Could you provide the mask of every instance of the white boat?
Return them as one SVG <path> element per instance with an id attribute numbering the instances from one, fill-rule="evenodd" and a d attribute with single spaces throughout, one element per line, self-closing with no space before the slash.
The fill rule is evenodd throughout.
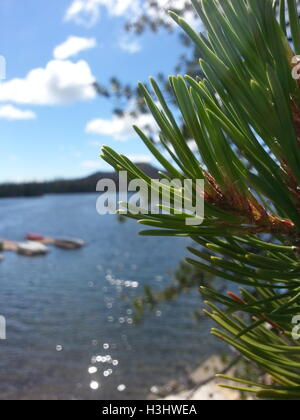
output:
<path id="1" fill-rule="evenodd" d="M 44 255 L 48 253 L 48 248 L 44 245 L 40 243 L 31 241 L 26 241 L 28 242 L 18 243 L 17 246 L 17 252 L 22 255 L 31 256 L 40 255 Z"/>

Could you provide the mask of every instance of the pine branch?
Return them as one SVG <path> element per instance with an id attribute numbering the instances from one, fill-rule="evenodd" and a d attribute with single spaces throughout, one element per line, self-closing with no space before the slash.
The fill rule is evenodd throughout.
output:
<path id="1" fill-rule="evenodd" d="M 300 83 L 293 77 L 297 63 L 292 59 L 300 50 L 300 27 L 297 11 L 298 2 L 291 0 L 276 2 L 268 0 L 191 0 L 205 28 L 205 34 L 199 34 L 174 12 L 169 14 L 189 37 L 201 54 L 199 73 L 202 77 L 170 77 L 170 85 L 186 127 L 183 132 L 157 83 L 151 79 L 153 93 L 140 84 L 140 91 L 160 130 L 160 137 L 165 148 L 165 154 L 139 129 L 135 128 L 142 140 L 171 177 L 196 180 L 202 177 L 205 181 L 205 219 L 201 226 L 187 226 L 185 220 L 188 214 L 176 215 L 175 198 L 169 214 L 129 215 L 150 228 L 141 235 L 190 236 L 196 244 L 188 249 L 194 257 L 186 260 L 200 269 L 241 286 L 240 295 L 231 293 L 226 296 L 207 287 L 202 289 L 209 308 L 204 312 L 222 328 L 211 331 L 215 336 L 232 346 L 271 376 L 274 385 L 269 387 L 244 380 L 237 380 L 243 385 L 236 388 L 253 392 L 262 398 L 300 399 L 300 349 L 292 334 L 292 318 L 300 313 L 300 128 Z M 101 156 L 118 171 L 125 170 L 134 178 L 141 178 L 150 188 L 151 180 L 126 158 L 105 146 Z M 289 44 L 287 20 L 290 22 L 292 42 Z M 168 192 L 174 199 L 177 191 L 170 187 Z M 190 139 L 195 143 L 196 151 L 190 148 Z M 200 193 L 194 187 L 193 200 Z M 279 21 L 275 18 L 278 7 Z"/>

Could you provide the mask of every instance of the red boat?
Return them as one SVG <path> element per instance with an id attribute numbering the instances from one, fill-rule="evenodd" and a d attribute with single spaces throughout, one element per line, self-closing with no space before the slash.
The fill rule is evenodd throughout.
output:
<path id="1" fill-rule="evenodd" d="M 44 240 L 44 236 L 36 234 L 27 234 L 25 238 L 26 239 L 30 241 L 42 241 Z"/>

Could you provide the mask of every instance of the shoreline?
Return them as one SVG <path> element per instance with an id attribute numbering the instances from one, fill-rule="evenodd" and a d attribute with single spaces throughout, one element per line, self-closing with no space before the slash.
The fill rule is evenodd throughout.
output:
<path id="1" fill-rule="evenodd" d="M 150 395 L 149 398 L 163 400 L 199 401 L 212 400 L 241 400 L 241 393 L 238 391 L 222 388 L 218 385 L 223 384 L 230 384 L 230 381 L 226 381 L 215 377 L 216 374 L 221 373 L 231 376 L 235 376 L 236 372 L 236 366 L 242 358 L 239 357 L 214 355 L 203 361 L 192 373 L 185 375 L 187 377 L 172 381 L 160 389 Z"/>

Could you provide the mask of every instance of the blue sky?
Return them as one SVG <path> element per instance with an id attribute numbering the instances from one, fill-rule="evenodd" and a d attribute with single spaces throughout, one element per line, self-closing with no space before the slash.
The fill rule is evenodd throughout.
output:
<path id="1" fill-rule="evenodd" d="M 38 0 L 1 0 L 0 5 L 1 24 L 0 29 L 1 44 L 0 55 L 4 56 L 7 62 L 6 77 L 0 84 L 0 154 L 1 158 L 0 181 L 63 178 L 82 176 L 102 168 L 108 169 L 98 158 L 101 144 L 107 144 L 135 159 L 146 159 L 148 153 L 140 140 L 135 137 L 130 129 L 131 119 L 122 122 L 113 120 L 112 110 L 114 105 L 108 100 L 96 96 L 89 85 L 95 79 L 104 84 L 114 75 L 124 82 L 135 83 L 159 72 L 172 73 L 177 58 L 182 50 L 175 35 L 170 36 L 162 30 L 158 35 L 147 33 L 141 37 L 129 36 L 123 30 L 125 21 L 138 14 L 147 0 L 55 0 L 42 2 Z"/>

